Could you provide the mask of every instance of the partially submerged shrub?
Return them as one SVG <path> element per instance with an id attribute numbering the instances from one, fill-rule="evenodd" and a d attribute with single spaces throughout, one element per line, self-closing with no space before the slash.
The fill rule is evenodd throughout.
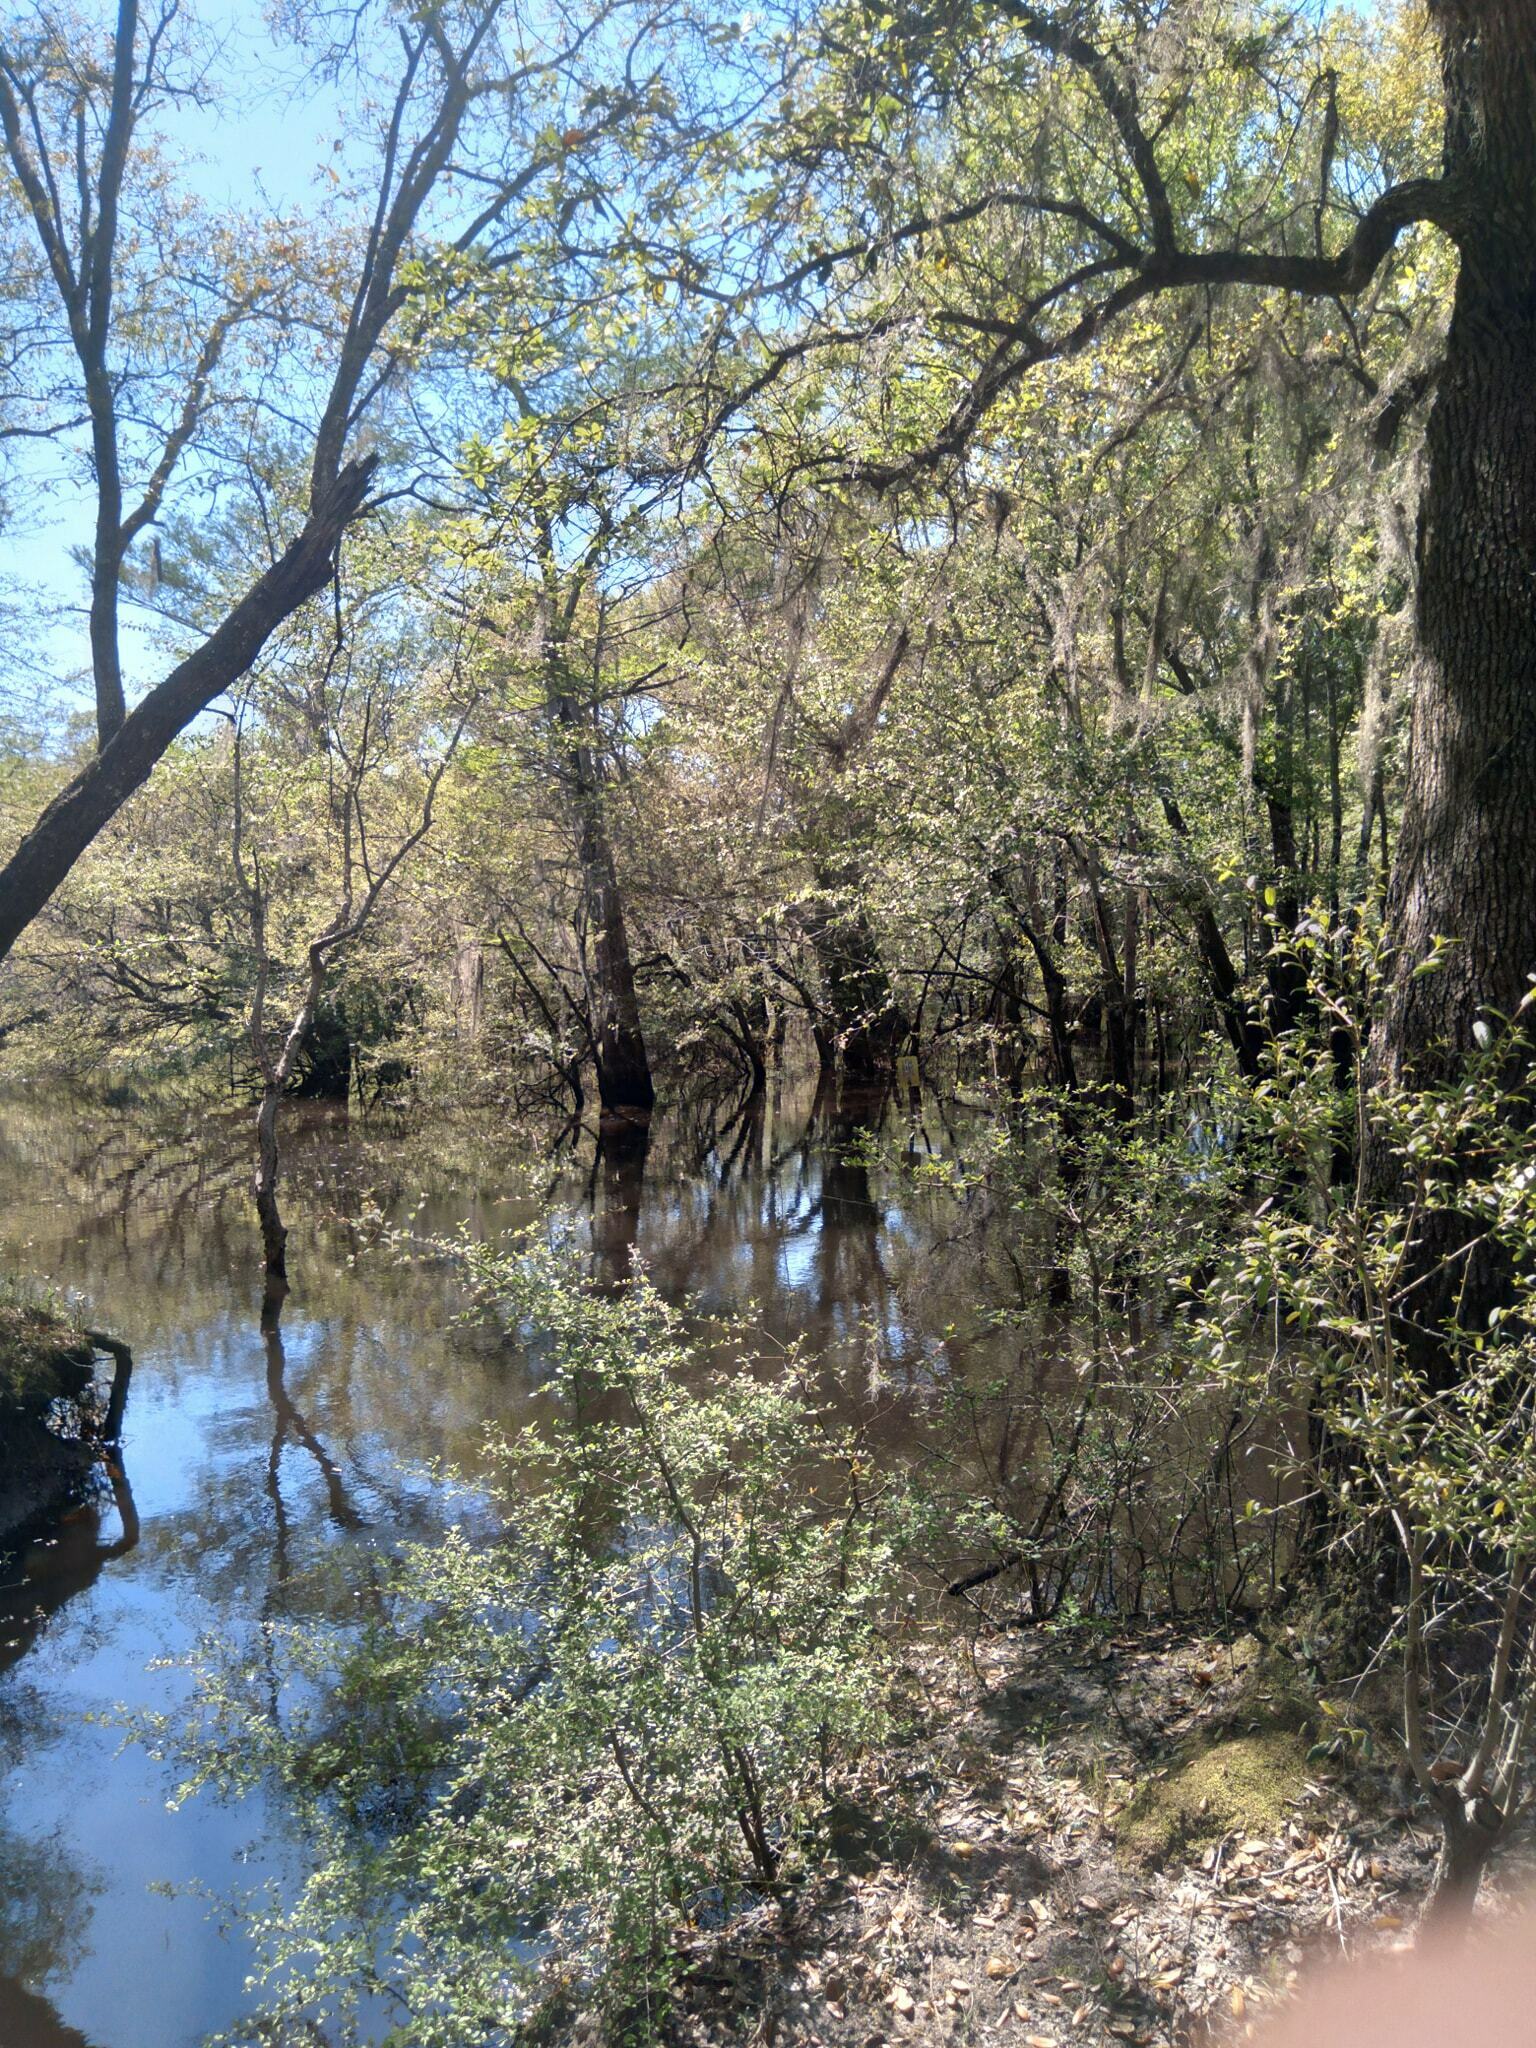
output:
<path id="1" fill-rule="evenodd" d="M 692 1921 L 725 1915 L 746 1891 L 774 1891 L 811 1851 L 839 1768 L 885 1727 L 882 1621 L 893 1561 L 876 1489 L 856 1442 L 828 1425 L 790 1365 L 768 1385 L 733 1359 L 718 1360 L 644 1282 L 597 1297 L 558 1251 L 488 1249 L 459 1246 L 478 1294 L 535 1341 L 544 1373 L 541 1420 L 500 1447 L 508 1500 L 499 1538 L 477 1543 L 463 1533 L 406 1551 L 356 1640 L 287 1629 L 291 1679 L 275 1712 L 263 1674 L 216 1663 L 202 1673 L 198 1715 L 183 1742 L 199 1782 L 234 1790 L 274 1779 L 296 1805 L 318 1865 L 291 1906 L 259 1922 L 271 2003 L 261 2024 L 286 2041 L 324 2012 L 328 2040 L 356 2038 L 364 2005 L 396 2015 L 390 2040 L 421 2048 L 486 2048 L 525 2037 L 542 2020 L 586 2010 L 614 2037 L 644 2037 L 664 2007 L 675 1938 Z"/>

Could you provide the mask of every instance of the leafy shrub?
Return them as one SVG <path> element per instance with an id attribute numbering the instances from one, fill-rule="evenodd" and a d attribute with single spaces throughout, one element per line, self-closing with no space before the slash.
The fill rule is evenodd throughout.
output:
<path id="1" fill-rule="evenodd" d="M 1468 1912 L 1489 1852 L 1531 1800 L 1529 1754 L 1536 1721 L 1536 1172 L 1530 1159 L 1530 1105 L 1535 1084 L 1528 998 L 1516 1020 L 1481 1017 L 1473 1029 L 1478 1048 L 1454 1079 L 1423 1087 L 1385 1084 L 1369 1068 L 1366 1021 L 1378 1011 L 1384 962 L 1377 940 L 1318 915 L 1299 950 L 1308 974 L 1308 1020 L 1276 1047 L 1273 1076 L 1260 1092 L 1258 1114 L 1286 1169 L 1277 1196 L 1257 1213 L 1211 1298 L 1204 1348 L 1223 1385 L 1275 1419 L 1277 1436 L 1304 1409 L 1310 1429 L 1291 1462 L 1312 1509 L 1307 1530 L 1337 1566 L 1335 1585 L 1364 1589 L 1364 1617 L 1382 1630 L 1366 1666 L 1396 1662 L 1406 1758 L 1444 1833 L 1432 1913 L 1451 1920 Z M 1418 971 L 1437 972 L 1443 949 Z"/>
<path id="2" fill-rule="evenodd" d="M 886 1727 L 882 1611 L 894 1559 L 882 1505 L 857 1444 L 820 1415 L 791 1359 L 769 1385 L 738 1363 L 731 1329 L 699 1340 L 645 1282 L 598 1297 L 558 1248 L 488 1249 L 456 1246 L 482 1305 L 522 1331 L 542 1370 L 541 1420 L 500 1447 L 508 1503 L 498 1539 L 478 1543 L 461 1531 L 404 1553 L 374 1611 L 344 1648 L 315 1628 L 286 1631 L 288 1682 L 277 1713 L 259 1675 L 215 1659 L 202 1673 L 195 1722 L 177 1738 L 195 1765 L 186 1789 L 276 1781 L 295 1805 L 319 1860 L 294 1903 L 259 1920 L 271 2005 L 257 2027 L 286 2042 L 324 2013 L 330 2038 L 355 2039 L 364 2006 L 396 2015 L 390 2040 L 421 2048 L 490 2048 L 585 2010 L 614 2038 L 645 2038 L 664 2009 L 679 1929 L 783 1885 L 811 1853 L 837 1770 Z"/>

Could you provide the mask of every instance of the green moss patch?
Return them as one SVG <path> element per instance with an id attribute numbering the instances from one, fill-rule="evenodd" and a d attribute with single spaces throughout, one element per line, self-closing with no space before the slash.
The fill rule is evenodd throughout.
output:
<path id="1" fill-rule="evenodd" d="M 1117 1823 L 1117 1838 L 1137 1859 L 1154 1864 L 1210 1846 L 1229 1834 L 1264 1837 L 1276 1835 L 1302 1792 L 1307 1776 L 1306 1735 L 1293 1729 L 1271 1729 L 1207 1742 L 1164 1775 L 1144 1785 Z"/>

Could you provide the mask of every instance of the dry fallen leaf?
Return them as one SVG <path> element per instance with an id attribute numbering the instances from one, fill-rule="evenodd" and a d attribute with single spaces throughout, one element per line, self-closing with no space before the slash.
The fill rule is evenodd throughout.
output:
<path id="1" fill-rule="evenodd" d="M 1016 1966 L 1008 1959 L 1000 1955 L 994 1955 L 988 1959 L 985 1967 L 988 1978 L 995 1980 L 1007 1978 L 1013 1974 Z"/>
<path id="2" fill-rule="evenodd" d="M 1245 1990 L 1241 1984 L 1234 1984 L 1229 1991 L 1229 2009 L 1234 2019 L 1241 2020 L 1246 2016 L 1247 2004 Z"/>

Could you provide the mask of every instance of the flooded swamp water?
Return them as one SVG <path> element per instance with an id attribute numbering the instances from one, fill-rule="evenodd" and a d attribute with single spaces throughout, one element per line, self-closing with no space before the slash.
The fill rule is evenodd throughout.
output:
<path id="1" fill-rule="evenodd" d="M 934 1257 L 955 1215 L 941 1195 L 915 1193 L 910 1174 L 857 1157 L 858 1116 L 817 1106 L 811 1089 L 782 1091 L 745 1116 L 707 1106 L 657 1124 L 645 1156 L 580 1135 L 556 1152 L 548 1141 L 402 1126 L 294 1104 L 286 1146 L 293 1286 L 279 1319 L 262 1327 L 257 1236 L 248 1195 L 250 1116 L 237 1106 L 193 1115 L 90 1109 L 19 1097 L 0 1104 L 0 1268 L 72 1291 L 89 1323 L 125 1338 L 135 1357 L 120 1462 L 96 1493 L 0 1556 L 0 2045 L 9 2048 L 189 2048 L 245 2011 L 250 1948 L 224 1901 L 257 1884 L 292 1882 L 304 1852 L 259 1798 L 232 1808 L 203 1796 L 172 1812 L 173 1772 L 124 1739 L 120 1714 L 172 1710 L 187 1690 L 180 1659 L 205 1638 L 243 1644 L 263 1618 L 294 1613 L 379 1553 L 465 1518 L 465 1504 L 432 1475 L 435 1460 L 477 1475 L 487 1425 L 515 1426 L 530 1389 L 530 1368 L 502 1342 L 456 1322 L 453 1283 L 443 1268 L 367 1249 L 381 1219 L 427 1234 L 502 1234 L 562 1204 L 576 1214 L 598 1280 L 618 1280 L 640 1259 L 664 1292 L 720 1311 L 760 1302 L 769 1336 L 797 1337 L 822 1359 L 834 1391 L 894 1433 L 966 1348 L 984 1363 L 994 1347 L 966 1261 Z M 932 1112 L 914 1119 L 885 1105 L 873 1113 L 898 1153 L 941 1154 L 955 1141 Z M 316 1573 L 330 1555 L 347 1569 Z"/>

